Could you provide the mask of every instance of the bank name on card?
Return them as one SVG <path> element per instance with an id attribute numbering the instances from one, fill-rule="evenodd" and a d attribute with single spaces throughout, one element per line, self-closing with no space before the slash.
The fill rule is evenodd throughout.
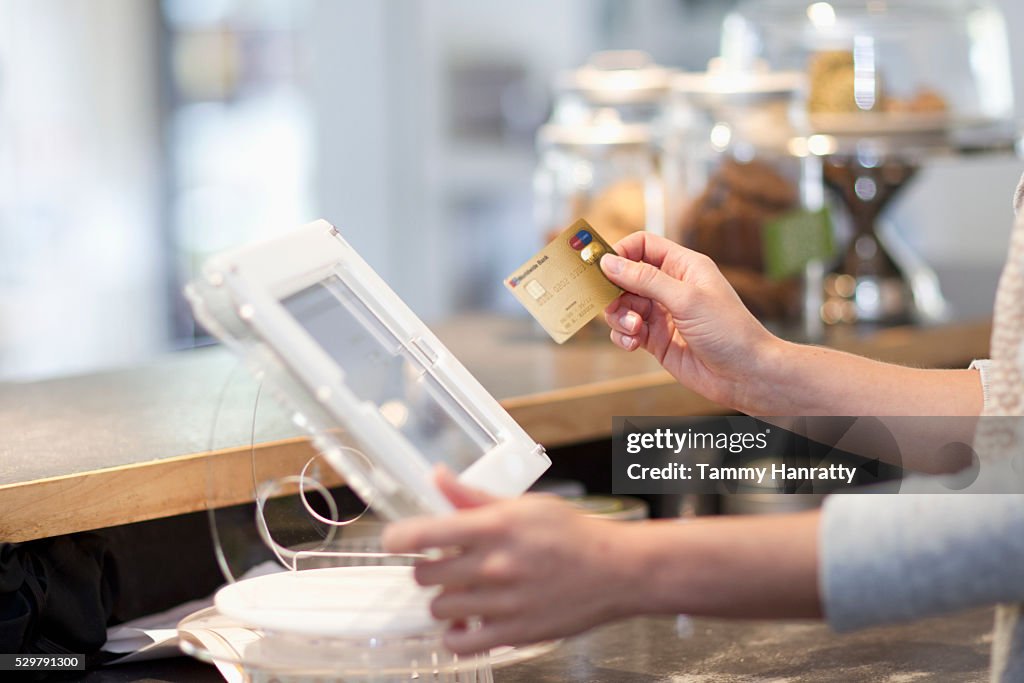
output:
<path id="1" fill-rule="evenodd" d="M 614 253 L 613 249 L 585 220 L 579 219 L 505 280 L 505 286 L 533 316 L 557 343 L 561 344 L 570 338 L 623 292 L 602 273 L 599 263 L 604 253 Z"/>

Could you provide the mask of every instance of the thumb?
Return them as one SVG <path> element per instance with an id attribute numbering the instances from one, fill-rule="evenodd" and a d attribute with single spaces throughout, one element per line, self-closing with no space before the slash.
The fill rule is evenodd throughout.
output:
<path id="1" fill-rule="evenodd" d="M 482 491 L 466 486 L 460 482 L 452 471 L 444 465 L 438 465 L 435 469 L 435 482 L 440 490 L 457 509 L 473 508 L 497 501 L 497 497 Z"/>
<path id="2" fill-rule="evenodd" d="M 600 265 L 607 278 L 624 290 L 653 300 L 663 305 L 672 312 L 676 311 L 681 297 L 683 285 L 681 281 L 671 277 L 658 268 L 648 263 L 635 261 L 612 254 L 607 254 L 602 257 Z"/>

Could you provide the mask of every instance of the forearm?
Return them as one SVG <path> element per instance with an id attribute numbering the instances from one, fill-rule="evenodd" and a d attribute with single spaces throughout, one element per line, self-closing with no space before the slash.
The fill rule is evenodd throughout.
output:
<path id="1" fill-rule="evenodd" d="M 752 415 L 763 416 L 787 429 L 796 430 L 815 441 L 836 445 L 846 451 L 896 464 L 908 470 L 927 473 L 957 472 L 970 464 L 966 449 L 947 449 L 953 443 L 971 444 L 984 401 L 981 374 L 975 370 L 917 369 L 885 363 L 825 348 L 802 345 L 776 340 L 759 354 L 746 386 L 733 407 Z M 772 416 L 869 416 L 880 419 L 881 424 L 862 425 L 856 428 L 847 421 L 818 421 L 801 425 L 775 420 Z M 935 420 L 935 417 L 957 417 L 962 419 Z"/>
<path id="2" fill-rule="evenodd" d="M 719 518 L 686 522 L 655 522 L 625 527 L 620 551 L 623 615 L 652 613 L 754 618 L 819 617 L 822 612 L 817 581 L 819 513 L 815 512 L 757 518 Z"/>
<path id="3" fill-rule="evenodd" d="M 827 498 L 821 517 L 820 585 L 831 626 L 841 631 L 923 617 L 999 602 L 1024 600 L 1024 495 L 925 494 L 921 495 L 872 496 L 840 495 Z"/>
<path id="4" fill-rule="evenodd" d="M 759 366 L 747 390 L 741 394 L 738 409 L 753 415 L 932 416 L 977 416 L 984 402 L 979 374 L 972 370 L 942 370 L 910 368 L 881 362 L 827 348 L 783 342 L 771 344 L 760 356 Z"/>
<path id="5" fill-rule="evenodd" d="M 642 614 L 671 614 L 739 618 L 818 618 L 827 610 L 832 627 L 843 630 L 937 614 L 1002 601 L 1024 601 L 1024 509 L 1020 495 L 949 495 L 865 496 L 830 496 L 823 511 L 759 517 L 723 517 L 680 523 L 623 524 L 607 551 L 615 555 L 603 595 L 616 595 L 609 618 Z"/>

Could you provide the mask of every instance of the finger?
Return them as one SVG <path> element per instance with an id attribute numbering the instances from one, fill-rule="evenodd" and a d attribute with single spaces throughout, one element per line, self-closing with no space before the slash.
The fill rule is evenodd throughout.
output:
<path id="1" fill-rule="evenodd" d="M 439 464 L 435 469 L 435 482 L 440 490 L 457 509 L 473 508 L 500 500 L 499 498 L 485 492 L 467 486 L 461 483 L 453 472 L 443 464 Z"/>
<path id="2" fill-rule="evenodd" d="M 487 536 L 492 525 L 488 520 L 488 516 L 466 511 L 449 515 L 428 518 L 422 517 L 394 522 L 386 527 L 382 536 L 382 544 L 385 551 L 393 553 L 415 553 L 434 548 L 467 547 L 474 545 Z"/>
<path id="3" fill-rule="evenodd" d="M 437 620 L 466 620 L 474 617 L 491 618 L 507 617 L 516 614 L 521 608 L 522 602 L 514 591 L 506 590 L 474 590 L 452 591 L 445 590 L 431 602 L 431 613 Z"/>
<path id="4" fill-rule="evenodd" d="M 613 329 L 609 335 L 613 343 L 627 351 L 633 351 L 639 348 L 643 345 L 639 335 L 627 335 Z M 640 334 L 645 334 L 642 330 Z"/>
<path id="5" fill-rule="evenodd" d="M 438 585 L 460 587 L 470 586 L 478 583 L 482 558 L 482 554 L 475 552 L 470 552 L 435 560 L 424 560 L 417 563 L 414 570 L 415 581 L 423 586 L 433 586 Z"/>
<path id="6" fill-rule="evenodd" d="M 623 307 L 627 307 L 632 310 L 638 313 L 642 318 L 647 319 L 654 311 L 656 307 L 655 302 L 648 298 L 629 293 L 623 293 L 619 298 Z"/>
<path id="7" fill-rule="evenodd" d="M 613 247 L 617 254 L 629 260 L 646 262 L 656 267 L 661 267 L 666 259 L 673 254 L 692 254 L 696 253 L 672 241 L 645 231 L 637 231 L 630 234 L 617 242 Z"/>
<path id="8" fill-rule="evenodd" d="M 617 314 L 606 314 L 605 319 L 608 325 L 614 330 L 626 335 L 632 335 L 638 332 L 643 323 L 642 319 L 639 314 L 633 311 L 625 309 Z"/>
<path id="9" fill-rule="evenodd" d="M 646 298 L 627 293 L 621 296 L 622 304 L 616 311 L 605 314 L 605 318 L 610 327 L 628 335 L 637 334 L 642 324 L 654 310 L 653 302 Z"/>
<path id="10" fill-rule="evenodd" d="M 684 301 L 688 285 L 664 272 L 650 263 L 633 261 L 612 255 L 605 255 L 600 262 L 605 273 L 612 282 L 627 291 L 659 302 L 671 311 L 676 312 L 680 309 Z"/>
<path id="11" fill-rule="evenodd" d="M 655 355 L 658 361 L 663 364 L 666 359 L 665 355 L 674 347 L 681 349 L 685 348 L 686 344 L 685 340 L 678 334 L 675 323 L 668 312 L 659 307 L 645 322 L 645 334 L 642 338 L 643 347 Z"/>
<path id="12" fill-rule="evenodd" d="M 643 315 L 645 310 L 643 305 L 636 305 L 645 299 L 627 292 L 622 294 L 606 306 L 604 310 L 605 314 L 613 313 L 621 309 L 630 308 L 639 312 Z"/>
<path id="13" fill-rule="evenodd" d="M 523 622 L 512 620 L 500 620 L 491 622 L 485 621 L 481 626 L 474 628 L 461 628 L 455 627 L 448 630 L 443 637 L 443 642 L 446 648 L 458 655 L 467 655 L 486 652 L 492 648 L 503 645 L 517 645 L 528 642 L 528 628 Z"/>
<path id="14" fill-rule="evenodd" d="M 682 246 L 677 243 L 659 236 L 644 232 L 636 232 L 619 241 L 615 246 L 617 254 L 628 261 L 649 264 L 658 269 L 668 273 L 674 279 L 698 282 L 720 274 L 713 261 L 704 254 Z M 604 273 L 614 282 L 618 283 L 609 271 L 617 261 L 613 255 L 609 254 L 602 258 L 601 266 Z"/>

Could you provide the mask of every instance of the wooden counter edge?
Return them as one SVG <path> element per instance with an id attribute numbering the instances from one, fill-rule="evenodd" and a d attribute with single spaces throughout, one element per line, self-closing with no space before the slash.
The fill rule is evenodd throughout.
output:
<path id="1" fill-rule="evenodd" d="M 146 462 L 0 486 L 0 541 L 16 542 L 148 520 L 253 501 L 253 483 L 250 475 L 252 448 L 240 447 L 152 460 Z M 583 387 L 545 394 L 540 400 L 516 399 L 502 402 L 515 420 L 524 425 L 536 440 L 548 447 L 608 437 L 611 431 L 609 409 L 615 414 L 666 414 L 669 409 L 695 415 L 712 414 L 723 410 L 672 382 L 665 382 L 660 372 L 603 383 L 596 392 Z M 316 452 L 307 438 L 299 437 L 257 445 L 262 480 L 296 474 Z M 209 490 L 210 481 L 217 482 L 217 490 Z"/>
<path id="2" fill-rule="evenodd" d="M 253 448 L 242 447 L 178 456 L 15 484 L 0 486 L 0 499 L 3 503 L 0 513 L 0 541 L 17 542 L 135 522 L 254 501 L 252 470 Z M 307 438 L 298 437 L 256 445 L 262 480 L 297 474 L 316 452 Z M 341 479 L 332 476 L 328 483 L 335 486 Z M 208 482 L 217 482 L 213 491 Z"/>

